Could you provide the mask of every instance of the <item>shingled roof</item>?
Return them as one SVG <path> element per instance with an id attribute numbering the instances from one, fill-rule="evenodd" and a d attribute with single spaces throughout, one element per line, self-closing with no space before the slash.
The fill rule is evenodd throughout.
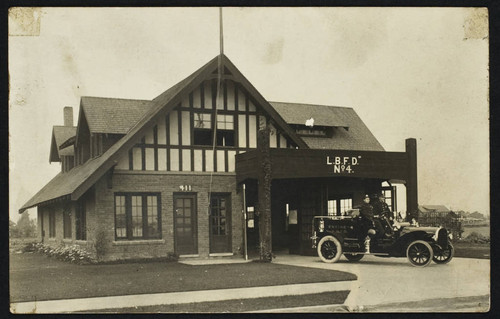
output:
<path id="1" fill-rule="evenodd" d="M 66 155 L 66 156 L 70 155 L 74 155 L 73 147 L 67 147 L 63 149 L 59 149 L 61 145 L 70 138 L 75 136 L 77 128 L 76 126 L 53 126 L 51 145 L 49 158 L 49 162 L 57 162 L 61 161 L 60 156 Z"/>
<path id="2" fill-rule="evenodd" d="M 329 138 L 324 137 L 304 136 L 302 138 L 311 149 L 336 149 L 349 150 L 372 151 L 383 151 L 385 150 L 354 110 L 353 108 L 345 107 L 293 103 L 273 102 L 269 102 L 289 124 L 299 124 L 304 125 L 306 120 L 313 117 L 315 126 L 333 126 L 333 136 Z"/>
<path id="3" fill-rule="evenodd" d="M 345 119 L 343 108 L 323 105 L 302 104 L 277 102 L 269 102 L 280 114 L 288 124 L 304 125 L 307 119 L 314 118 L 314 125 L 330 127 L 349 127 L 348 123 Z"/>
<path id="4" fill-rule="evenodd" d="M 94 158 L 87 161 L 83 165 L 77 166 L 67 172 L 60 172 L 26 203 L 19 210 L 20 213 L 27 209 L 46 202 L 59 198 L 67 196 L 70 197 L 73 192 L 94 172 L 105 160 L 102 156 L 100 157 Z"/>
<path id="5" fill-rule="evenodd" d="M 81 104 L 91 133 L 126 134 L 134 124 L 138 122 L 151 107 L 154 103 L 149 100 L 137 100 L 129 99 L 107 98 L 85 96 L 81 98 Z"/>

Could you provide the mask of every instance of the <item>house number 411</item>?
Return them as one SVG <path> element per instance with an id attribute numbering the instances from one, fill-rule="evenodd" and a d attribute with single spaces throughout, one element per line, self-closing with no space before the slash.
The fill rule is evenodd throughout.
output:
<path id="1" fill-rule="evenodd" d="M 192 186 L 190 185 L 180 185 L 179 187 L 181 191 L 190 191 L 192 190 Z"/>

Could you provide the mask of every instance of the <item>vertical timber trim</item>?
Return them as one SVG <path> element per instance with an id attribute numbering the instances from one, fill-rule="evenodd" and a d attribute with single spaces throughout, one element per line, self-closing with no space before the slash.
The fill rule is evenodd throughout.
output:
<path id="1" fill-rule="evenodd" d="M 146 163 L 145 146 L 145 138 L 144 136 L 141 140 L 141 158 L 142 162 L 141 166 L 143 172 L 144 171 L 146 170 Z"/>
<path id="2" fill-rule="evenodd" d="M 158 171 L 158 127 L 156 124 L 153 128 L 154 147 L 154 170 L 157 171 Z"/>
<path id="3" fill-rule="evenodd" d="M 245 95 L 245 112 L 247 112 L 246 117 L 245 115 L 246 125 L 246 148 L 249 149 L 250 149 L 250 139 L 249 134 L 250 136 L 249 119 L 249 113 L 248 115 L 249 109 L 249 102 L 248 95 Z"/>
<path id="4" fill-rule="evenodd" d="M 412 138 L 406 140 L 406 153 L 408 157 L 407 167 L 408 171 L 406 188 L 407 196 L 407 220 L 414 218 L 418 219 L 417 213 L 418 207 L 418 193 L 417 170 L 417 152 L 416 139 Z"/>
<path id="5" fill-rule="evenodd" d="M 170 171 L 170 163 L 171 159 L 170 152 L 170 115 L 167 114 L 165 117 L 166 145 L 166 170 L 169 171 Z"/>
<path id="6" fill-rule="evenodd" d="M 177 118 L 178 122 L 178 144 L 179 148 L 178 157 L 179 164 L 178 165 L 179 172 L 181 172 L 183 169 L 183 165 L 182 146 L 183 146 L 182 141 L 182 111 L 180 103 L 178 106 Z"/>
<path id="7" fill-rule="evenodd" d="M 204 93 L 205 82 L 202 82 L 200 86 L 200 107 L 201 109 L 205 109 L 205 91 Z"/>

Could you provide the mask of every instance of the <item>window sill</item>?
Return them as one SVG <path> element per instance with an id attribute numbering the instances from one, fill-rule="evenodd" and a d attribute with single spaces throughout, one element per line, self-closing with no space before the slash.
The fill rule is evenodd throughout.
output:
<path id="1" fill-rule="evenodd" d="M 71 239 L 65 238 L 67 239 L 63 239 L 62 242 L 65 243 L 71 243 L 74 241 Z"/>
<path id="2" fill-rule="evenodd" d="M 151 240 L 128 240 L 118 241 L 114 241 L 111 243 L 115 246 L 130 245 L 140 245 L 159 244 L 164 244 L 166 240 L 162 239 L 153 239 Z"/>
<path id="3" fill-rule="evenodd" d="M 56 242 L 56 238 L 54 237 L 50 238 L 48 238 L 48 241 L 51 242 Z"/>
<path id="4" fill-rule="evenodd" d="M 87 240 L 75 240 L 75 244 L 79 244 L 82 245 L 83 243 L 83 245 L 87 244 Z"/>

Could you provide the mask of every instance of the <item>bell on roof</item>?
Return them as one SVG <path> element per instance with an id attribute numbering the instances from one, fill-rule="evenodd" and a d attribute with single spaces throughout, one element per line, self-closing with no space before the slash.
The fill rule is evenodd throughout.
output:
<path id="1" fill-rule="evenodd" d="M 314 126 L 314 118 L 311 117 L 310 119 L 306 120 L 305 125 L 305 126 L 312 127 Z"/>

